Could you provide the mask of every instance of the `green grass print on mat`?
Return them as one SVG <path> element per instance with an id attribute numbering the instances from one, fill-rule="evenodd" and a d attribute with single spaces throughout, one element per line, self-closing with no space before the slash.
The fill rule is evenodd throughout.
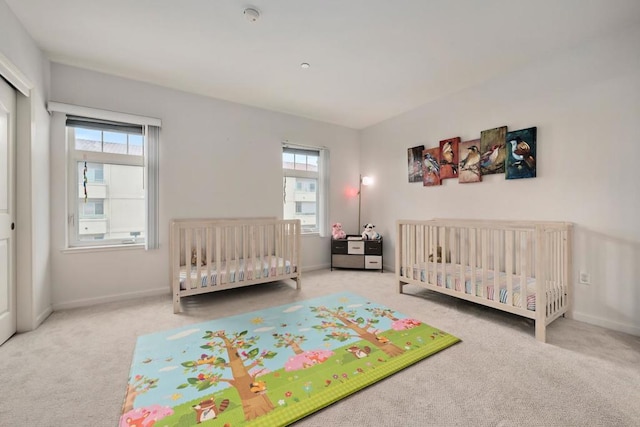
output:
<path id="1" fill-rule="evenodd" d="M 136 348 L 124 413 L 119 426 L 126 426 L 136 422 L 145 427 L 154 420 L 154 426 L 196 426 L 198 414 L 204 426 L 273 426 L 286 425 L 300 419 L 458 342 L 458 338 L 383 306 L 349 293 L 341 293 L 164 332 L 147 342 L 141 337 Z M 156 342 L 172 342 L 174 349 L 158 349 Z M 165 373 L 171 373 L 174 377 L 162 379 Z M 248 372 L 250 377 L 242 378 Z"/>

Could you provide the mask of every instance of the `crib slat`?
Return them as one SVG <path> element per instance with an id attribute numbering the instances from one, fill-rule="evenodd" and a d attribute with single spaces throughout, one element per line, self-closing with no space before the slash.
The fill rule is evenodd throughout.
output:
<path id="1" fill-rule="evenodd" d="M 520 285 L 520 294 L 522 307 L 525 308 L 527 307 L 527 278 L 529 275 L 529 260 L 532 255 L 530 248 L 532 243 L 532 237 L 530 232 L 524 231 L 523 234 L 524 244 L 523 253 L 521 257 L 522 266 L 521 270 Z"/>
<path id="2" fill-rule="evenodd" d="M 563 265 L 565 266 L 562 284 L 563 282 L 563 298 L 564 304 L 563 308 L 570 310 L 570 300 L 568 297 L 573 291 L 573 284 L 570 278 L 572 274 L 572 226 L 568 224 L 567 230 L 563 232 L 563 243 L 564 261 Z M 569 311 L 570 315 L 571 311 Z"/>
<path id="3" fill-rule="evenodd" d="M 466 288 L 466 278 L 468 247 L 468 228 L 460 228 L 461 247 L 460 272 L 460 276 L 461 290 L 463 293 L 467 293 Z"/>
<path id="4" fill-rule="evenodd" d="M 470 273 L 471 277 L 471 293 L 476 296 L 479 296 L 476 284 L 476 263 L 477 259 L 476 248 L 476 240 L 477 228 L 469 228 L 470 240 L 469 244 L 470 248 L 470 265 L 471 269 Z"/>
<path id="5" fill-rule="evenodd" d="M 214 270 L 217 272 L 216 277 L 216 282 L 219 286 L 221 284 L 222 266 L 221 260 L 222 252 L 221 248 L 222 238 L 221 227 L 214 227 L 215 233 L 214 231 L 215 241 L 215 259 Z"/>
<path id="6" fill-rule="evenodd" d="M 192 277 L 192 265 L 191 258 L 192 236 L 192 229 L 187 229 L 185 236 L 185 247 L 186 269 L 186 275 L 187 279 L 185 279 L 185 289 L 193 288 Z"/>
<path id="7" fill-rule="evenodd" d="M 488 298 L 488 263 L 487 259 L 488 247 L 488 240 L 487 236 L 488 230 L 485 228 L 480 229 L 481 249 L 481 263 L 482 281 L 481 296 Z"/>
<path id="8" fill-rule="evenodd" d="M 499 268 L 500 260 L 500 240 L 498 235 L 500 231 L 496 230 L 492 230 L 493 232 L 493 242 L 494 246 L 493 253 L 493 261 L 494 291 L 494 296 L 493 300 L 500 303 L 500 266 Z"/>
<path id="9" fill-rule="evenodd" d="M 275 229 L 275 225 L 270 227 L 269 226 L 268 241 L 268 252 L 269 256 L 268 273 L 268 277 L 273 276 L 272 271 L 271 273 L 271 268 L 273 264 L 273 253 L 274 247 Z"/>
<path id="10" fill-rule="evenodd" d="M 195 231 L 196 235 L 195 252 L 196 250 L 196 266 L 195 264 L 196 272 L 196 286 L 201 286 L 202 282 L 202 258 L 201 249 L 203 245 L 202 240 L 202 228 L 200 228 Z"/>
<path id="11" fill-rule="evenodd" d="M 551 296 L 553 303 L 553 313 L 561 309 L 561 301 L 560 297 L 561 293 L 562 262 L 562 251 L 560 235 L 561 234 L 554 230 L 553 234 L 555 246 L 555 256 L 553 259 L 556 263 L 555 273 L 553 279 L 553 293 Z"/>
<path id="12" fill-rule="evenodd" d="M 211 268 L 212 246 L 212 241 L 213 235 L 212 237 L 213 229 L 209 226 L 204 228 L 205 234 L 205 251 L 204 258 L 206 267 L 206 271 L 207 285 L 212 287 L 213 285 L 211 278 Z"/>
<path id="13" fill-rule="evenodd" d="M 511 229 L 505 232 L 505 263 L 506 285 L 508 300 L 507 298 L 507 303 L 511 306 L 515 306 L 516 301 L 514 296 L 513 287 L 513 279 L 514 275 L 513 266 L 513 251 L 514 247 L 513 245 L 514 233 Z"/>

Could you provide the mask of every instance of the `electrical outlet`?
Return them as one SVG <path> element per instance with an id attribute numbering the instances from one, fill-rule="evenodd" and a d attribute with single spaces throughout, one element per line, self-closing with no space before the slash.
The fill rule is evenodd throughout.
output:
<path id="1" fill-rule="evenodd" d="M 582 285 L 583 284 L 589 285 L 591 282 L 590 274 L 586 272 L 582 272 L 581 270 L 579 277 L 579 281 Z"/>

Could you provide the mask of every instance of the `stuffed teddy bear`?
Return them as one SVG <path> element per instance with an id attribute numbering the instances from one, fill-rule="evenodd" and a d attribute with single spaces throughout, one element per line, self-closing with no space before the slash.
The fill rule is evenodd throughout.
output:
<path id="1" fill-rule="evenodd" d="M 363 226 L 364 227 L 364 231 L 362 233 L 362 238 L 365 240 L 376 240 L 381 238 L 380 234 L 374 230 L 375 225 L 368 223 Z"/>
<path id="2" fill-rule="evenodd" d="M 340 223 L 334 223 L 332 227 L 332 235 L 333 239 L 344 239 L 346 236 L 346 234 L 342 228 L 342 224 Z"/>
<path id="3" fill-rule="evenodd" d="M 436 253 L 436 261 L 434 262 L 440 263 L 442 262 L 442 248 L 441 246 L 437 246 Z M 451 262 L 451 257 L 449 251 L 447 251 L 446 257 L 446 261 L 447 263 Z M 434 261 L 434 253 L 430 254 L 428 258 L 430 262 Z"/>
<path id="4" fill-rule="evenodd" d="M 193 250 L 192 248 L 191 261 L 191 265 L 194 266 L 197 264 L 197 253 L 195 247 Z M 203 247 L 201 251 L 201 266 L 202 266 L 206 265 L 207 261 L 206 260 L 206 252 Z"/>

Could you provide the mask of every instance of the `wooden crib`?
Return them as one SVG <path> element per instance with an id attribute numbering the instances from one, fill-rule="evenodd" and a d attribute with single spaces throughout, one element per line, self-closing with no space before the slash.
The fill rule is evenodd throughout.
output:
<path id="1" fill-rule="evenodd" d="M 571 297 L 571 240 L 572 224 L 563 222 L 553 222 L 437 219 L 423 221 L 403 220 L 397 221 L 396 264 L 396 275 L 399 285 L 399 292 L 403 293 L 404 285 L 411 284 L 529 318 L 535 319 L 535 335 L 537 340 L 545 342 L 547 325 L 568 311 Z"/>
<path id="2" fill-rule="evenodd" d="M 295 280 L 297 289 L 301 288 L 301 241 L 301 225 L 299 220 L 279 220 L 271 218 L 248 218 L 244 219 L 178 219 L 170 222 L 170 274 L 174 313 L 181 311 L 180 299 L 183 297 L 274 281 L 289 279 Z"/>

